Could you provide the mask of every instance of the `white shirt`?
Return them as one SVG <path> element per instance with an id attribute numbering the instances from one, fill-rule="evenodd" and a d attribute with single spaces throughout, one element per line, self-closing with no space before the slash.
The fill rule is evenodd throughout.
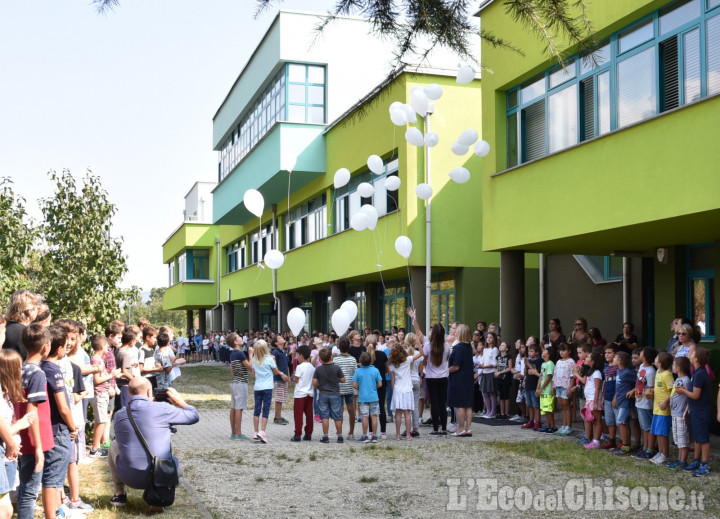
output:
<path id="1" fill-rule="evenodd" d="M 481 364 L 491 367 L 487 368 L 483 368 L 481 371 L 482 374 L 487 374 L 496 372 L 497 359 L 498 353 L 499 355 L 499 351 L 496 347 L 490 348 L 483 348 Z"/>
<path id="2" fill-rule="evenodd" d="M 303 362 L 298 365 L 295 371 L 295 377 L 299 378 L 294 390 L 294 398 L 301 398 L 309 396 L 313 396 L 313 390 L 312 383 L 315 369 L 310 362 Z"/>
<path id="3" fill-rule="evenodd" d="M 596 388 L 595 380 L 598 379 L 602 381 L 602 374 L 599 370 L 595 370 L 592 375 L 587 377 L 585 387 L 584 394 L 585 392 L 585 398 L 587 402 L 594 401 Z M 600 391 L 599 395 L 602 393 Z"/>
<path id="4" fill-rule="evenodd" d="M 401 394 L 409 392 L 412 392 L 412 380 L 410 374 L 410 367 L 414 357 L 408 356 L 405 361 L 397 367 L 388 363 L 390 371 L 395 372 L 395 384 L 393 388 L 393 393 Z"/>

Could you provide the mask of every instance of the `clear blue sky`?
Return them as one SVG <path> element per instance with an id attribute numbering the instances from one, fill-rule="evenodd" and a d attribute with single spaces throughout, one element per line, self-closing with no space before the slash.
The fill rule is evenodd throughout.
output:
<path id="1" fill-rule="evenodd" d="M 167 284 L 167 271 L 162 262 L 161 244 L 182 221 L 183 197 L 196 180 L 216 181 L 217 164 L 211 141 L 213 115 L 273 18 L 278 6 L 255 19 L 255 0 L 121 0 L 121 6 L 106 16 L 98 15 L 88 0 L 4 0 L 0 5 L 0 174 L 12 178 L 17 192 L 26 198 L 31 216 L 40 217 L 37 200 L 52 194 L 47 171 L 69 168 L 78 179 L 89 166 L 100 178 L 118 208 L 112 234 L 124 237 L 129 270 L 123 286 L 137 285 L 146 290 Z M 330 0 L 284 0 L 283 8 L 323 11 L 335 3 Z"/>

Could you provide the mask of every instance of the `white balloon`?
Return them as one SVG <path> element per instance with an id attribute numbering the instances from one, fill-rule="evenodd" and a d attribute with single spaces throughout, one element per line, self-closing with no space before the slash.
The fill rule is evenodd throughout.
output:
<path id="1" fill-rule="evenodd" d="M 422 133 L 419 129 L 415 127 L 411 127 L 406 131 L 405 136 L 406 141 L 413 146 L 420 147 L 424 145 L 424 138 Z"/>
<path id="2" fill-rule="evenodd" d="M 264 199 L 261 193 L 254 189 L 250 189 L 245 192 L 243 199 L 244 204 L 248 211 L 257 217 L 261 217 L 263 213 L 264 209 Z"/>
<path id="3" fill-rule="evenodd" d="M 474 147 L 474 154 L 480 157 L 485 157 L 490 151 L 490 147 L 489 143 L 483 140 L 478 141 Z"/>
<path id="4" fill-rule="evenodd" d="M 350 223 L 352 228 L 357 231 L 361 231 L 365 230 L 368 226 L 369 221 L 367 215 L 362 212 L 356 212 L 351 218 Z"/>
<path id="5" fill-rule="evenodd" d="M 441 86 L 435 83 L 427 85 L 424 89 L 424 91 L 428 98 L 432 100 L 439 100 L 443 93 L 443 90 Z"/>
<path id="6" fill-rule="evenodd" d="M 357 190 L 361 197 L 368 198 L 372 196 L 375 192 L 373 185 L 367 182 L 362 182 L 364 183 L 359 184 Z"/>
<path id="7" fill-rule="evenodd" d="M 428 99 L 425 93 L 421 88 L 413 89 L 410 94 L 410 104 L 413 109 L 416 113 L 422 117 L 424 117 L 427 115 L 428 103 Z"/>
<path id="8" fill-rule="evenodd" d="M 406 236 L 399 236 L 395 242 L 395 248 L 398 253 L 404 258 L 408 259 L 412 251 L 412 243 L 410 239 Z"/>
<path id="9" fill-rule="evenodd" d="M 294 336 L 298 336 L 302 330 L 305 325 L 306 321 L 306 316 L 304 311 L 300 308 L 295 307 L 290 310 L 287 315 L 287 324 Z"/>
<path id="10" fill-rule="evenodd" d="M 284 256 L 282 252 L 276 249 L 272 249 L 267 251 L 264 257 L 264 263 L 270 268 L 274 270 L 279 269 L 283 265 L 284 261 Z"/>
<path id="11" fill-rule="evenodd" d="M 349 324 L 353 322 L 357 316 L 358 311 L 356 303 L 352 301 L 348 300 L 341 305 L 341 309 L 345 311 L 348 315 L 350 319 Z"/>
<path id="12" fill-rule="evenodd" d="M 406 115 L 404 110 L 400 108 L 396 108 L 398 109 L 393 109 L 390 113 L 390 118 L 393 123 L 397 126 L 403 126 L 407 124 L 407 120 Z"/>
<path id="13" fill-rule="evenodd" d="M 345 186 L 349 182 L 350 178 L 350 171 L 346 168 L 341 168 L 336 171 L 334 178 L 334 184 L 335 190 Z"/>
<path id="14" fill-rule="evenodd" d="M 385 168 L 384 164 L 381 158 L 377 155 L 370 155 L 367 160 L 367 165 L 370 170 L 374 173 L 379 175 L 385 172 Z"/>
<path id="15" fill-rule="evenodd" d="M 439 141 L 439 136 L 434 132 L 430 131 L 425 135 L 424 139 L 425 145 L 429 147 L 433 147 L 437 145 Z"/>
<path id="16" fill-rule="evenodd" d="M 459 84 L 466 84 L 472 82 L 475 77 L 475 72 L 473 68 L 466 65 L 461 67 L 458 71 L 456 81 Z"/>
<path id="17" fill-rule="evenodd" d="M 416 194 L 420 199 L 424 200 L 428 200 L 432 196 L 433 192 L 432 188 L 429 184 L 425 183 L 420 183 L 422 184 L 418 184 L 415 190 Z"/>
<path id="18" fill-rule="evenodd" d="M 462 144 L 458 142 L 454 142 L 451 148 L 452 152 L 458 156 L 462 156 L 466 154 L 469 150 L 469 146 Z"/>
<path id="19" fill-rule="evenodd" d="M 367 226 L 370 230 L 374 230 L 376 226 L 378 219 L 378 213 L 376 208 L 372 205 L 368 204 L 364 204 L 360 209 L 360 211 L 367 216 L 368 220 Z"/>
<path id="20" fill-rule="evenodd" d="M 467 182 L 470 178 L 470 171 L 463 167 L 459 167 L 450 171 L 449 175 L 456 183 L 463 184 Z"/>
<path id="21" fill-rule="evenodd" d="M 389 113 L 391 114 L 393 110 L 400 108 L 401 108 L 403 103 L 402 103 L 399 101 L 394 101 L 389 107 Z"/>
<path id="22" fill-rule="evenodd" d="M 401 181 L 398 176 L 393 175 L 386 178 L 384 186 L 386 190 L 390 191 L 394 191 L 398 189 L 401 185 Z"/>
<path id="23" fill-rule="evenodd" d="M 471 128 L 464 130 L 458 138 L 457 142 L 464 145 L 470 146 L 476 143 L 479 137 L 478 132 L 474 129 Z"/>
<path id="24" fill-rule="evenodd" d="M 338 335 L 342 335 L 346 333 L 351 321 L 350 317 L 346 311 L 342 309 L 339 309 L 333 312 L 331 320 L 333 328 Z"/>
<path id="25" fill-rule="evenodd" d="M 415 124 L 417 121 L 417 115 L 415 111 L 410 104 L 403 104 L 402 107 L 405 113 L 406 117 L 406 121 L 410 124 Z"/>

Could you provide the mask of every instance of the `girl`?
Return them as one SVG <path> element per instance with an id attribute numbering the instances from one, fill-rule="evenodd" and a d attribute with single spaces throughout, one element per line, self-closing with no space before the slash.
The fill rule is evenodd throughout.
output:
<path id="1" fill-rule="evenodd" d="M 406 440 L 412 440 L 411 429 L 411 412 L 414 407 L 412 382 L 410 373 L 411 365 L 414 361 L 422 356 L 421 352 L 416 352 L 413 356 L 408 355 L 404 345 L 400 344 L 395 344 L 391 350 L 389 360 L 390 364 L 391 382 L 393 393 L 391 406 L 391 410 L 398 411 L 395 422 L 396 430 L 396 439 L 401 441 L 402 437 L 400 433 L 401 429 L 402 416 L 404 415 L 406 428 Z"/>
<path id="2" fill-rule="evenodd" d="M 509 412 L 509 406 L 510 390 L 512 382 L 512 374 L 513 362 L 508 352 L 509 348 L 506 342 L 502 341 L 499 348 L 499 354 L 496 359 L 497 363 L 497 368 L 494 376 L 496 380 L 499 394 L 500 404 L 500 414 L 499 418 L 506 420 L 510 419 Z"/>
<path id="3" fill-rule="evenodd" d="M 7 349 L 0 349 L 0 381 L 2 385 L 0 403 L 0 437 L 2 441 L 0 461 L 4 462 L 0 467 L 0 518 L 8 519 L 13 515 L 13 510 L 8 492 L 15 489 L 17 469 L 17 459 L 20 447 L 20 437 L 16 434 L 21 430 L 28 428 L 37 418 L 37 413 L 33 411 L 26 414 L 19 420 L 15 420 L 13 403 L 25 402 L 22 390 L 22 360 L 19 354 L 13 350 Z"/>
<path id="4" fill-rule="evenodd" d="M 257 340 L 253 346 L 254 354 L 252 361 L 253 373 L 255 377 L 254 393 L 255 403 L 253 420 L 254 424 L 254 429 L 253 442 L 269 443 L 265 431 L 267 424 L 274 385 L 273 374 L 281 377 L 283 381 L 287 383 L 289 379 L 287 375 L 278 370 L 273 356 L 269 354 L 269 349 L 267 343 L 263 340 Z M 262 413 L 262 424 L 259 429 L 261 411 Z"/>
<path id="5" fill-rule="evenodd" d="M 366 350 L 370 357 L 371 363 L 379 372 L 381 376 L 381 386 L 377 388 L 380 410 L 380 433 L 376 430 L 372 431 L 374 437 L 378 437 L 381 439 L 386 439 L 386 426 L 387 422 L 386 407 L 387 382 L 385 377 L 387 372 L 388 358 L 384 351 L 377 349 L 377 335 L 371 334 L 365 340 Z"/>
<path id="6" fill-rule="evenodd" d="M 419 433 L 418 429 L 419 425 L 419 403 L 423 396 L 422 391 L 421 380 L 419 370 L 424 357 L 421 356 L 413 361 L 411 365 L 410 375 L 412 384 L 414 406 L 412 412 L 412 426 L 411 437 L 418 437 Z M 405 337 L 406 352 L 408 356 L 413 356 L 418 352 L 417 336 L 413 333 L 408 333 Z"/>
<path id="7" fill-rule="evenodd" d="M 525 343 L 522 339 L 518 339 L 515 344 L 518 353 L 517 353 L 512 371 L 513 375 L 513 384 L 515 385 L 517 393 L 516 402 L 518 406 L 518 415 L 512 418 L 511 421 L 520 422 L 524 422 L 527 415 L 527 409 L 525 403 L 525 391 L 524 382 L 526 366 L 524 361 L 527 357 L 527 347 Z"/>
<path id="8" fill-rule="evenodd" d="M 482 354 L 484 346 L 484 336 L 482 341 L 474 341 L 474 354 L 473 358 L 474 370 L 474 393 L 473 410 L 479 418 L 484 414 L 483 409 L 483 403 L 480 388 L 479 386 L 481 374 L 481 368 L 479 368 L 482 358 Z"/>
<path id="9" fill-rule="evenodd" d="M 575 375 L 578 381 L 585 385 L 585 406 L 582 412 L 585 423 L 585 439 L 580 442 L 587 448 L 595 448 L 599 447 L 602 427 L 601 418 L 601 413 L 600 394 L 602 383 L 602 373 L 604 362 L 603 355 L 598 352 L 594 352 L 585 359 L 584 366 L 586 375 L 582 375 L 580 367 L 576 365 L 575 370 Z"/>
<path id="10" fill-rule="evenodd" d="M 479 368 L 481 368 L 480 389 L 482 394 L 486 412 L 481 418 L 494 418 L 496 412 L 497 398 L 494 372 L 496 372 L 497 359 L 499 351 L 497 347 L 498 342 L 496 332 L 488 332 L 486 338 L 486 343 Z"/>
<path id="11" fill-rule="evenodd" d="M 571 385 L 572 386 L 574 375 L 575 362 L 571 357 L 571 348 L 565 343 L 561 343 L 558 349 L 560 357 L 555 367 L 555 371 L 553 377 L 553 387 L 555 391 L 555 396 L 558 402 L 562 415 L 563 424 L 556 433 L 560 435 L 569 435 L 572 431 L 572 419 L 568 396 Z"/>

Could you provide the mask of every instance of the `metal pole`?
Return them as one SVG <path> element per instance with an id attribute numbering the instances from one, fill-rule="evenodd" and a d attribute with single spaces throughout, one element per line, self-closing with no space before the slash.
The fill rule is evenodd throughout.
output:
<path id="1" fill-rule="evenodd" d="M 282 328 L 281 319 L 281 302 L 277 295 L 277 269 L 272 269 L 273 295 L 274 300 L 277 311 L 277 332 L 279 333 Z M 272 205 L 272 223 L 273 233 L 271 239 L 271 248 L 280 250 L 278 244 L 279 240 L 278 231 L 276 223 L 276 205 Z"/>
<path id="2" fill-rule="evenodd" d="M 432 281 L 431 277 L 432 269 L 431 240 L 431 198 L 426 199 L 426 213 L 425 217 L 426 225 L 426 267 L 425 286 L 426 290 L 425 299 L 425 333 L 429 333 L 431 326 L 431 303 Z M 424 146 L 425 164 L 425 182 L 431 186 L 431 152 L 429 146 Z M 434 103 L 429 100 L 427 113 L 424 119 L 425 127 L 425 136 L 431 130 L 430 117 L 434 110 Z"/>
<path id="3" fill-rule="evenodd" d="M 630 259 L 627 257 L 622 257 L 622 267 L 623 269 L 622 280 L 623 302 L 622 300 L 623 308 L 623 322 L 627 322 L 630 321 L 630 288 L 629 283 L 630 267 L 629 263 Z"/>

